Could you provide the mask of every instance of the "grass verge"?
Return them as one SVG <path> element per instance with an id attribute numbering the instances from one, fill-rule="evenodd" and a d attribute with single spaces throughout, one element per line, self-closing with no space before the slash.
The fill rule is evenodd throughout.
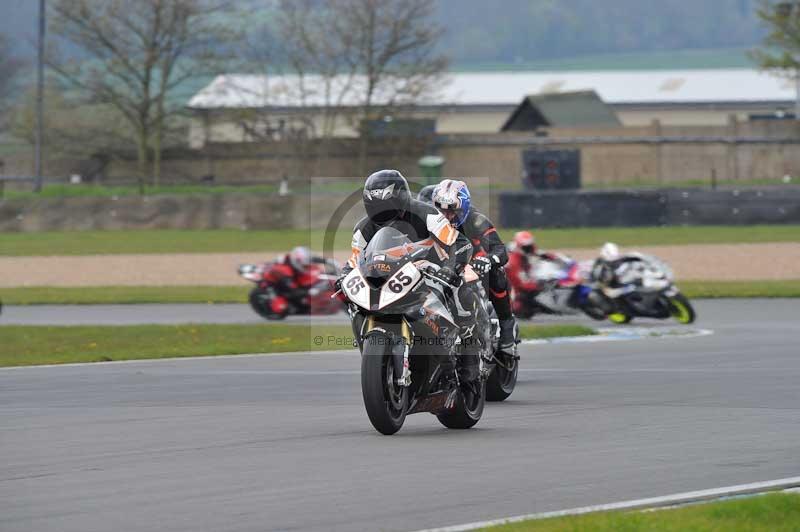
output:
<path id="1" fill-rule="evenodd" d="M 321 251 L 324 237 L 324 230 L 276 230 L 254 231 L 222 230 L 120 230 L 116 231 L 83 231 L 20 233 L 0 233 L 0 256 L 41 256 L 64 255 L 245 252 L 272 252 L 285 251 L 297 245 L 305 245 Z M 728 243 L 800 242 L 800 225 L 757 225 L 753 226 L 711 226 L 677 227 L 544 229 L 536 231 L 537 240 L 544 249 L 600 247 L 605 241 L 613 241 L 622 246 L 641 246 Z M 340 250 L 348 250 L 352 234 L 346 229 L 335 234 L 334 248 Z M 501 229 L 501 236 L 508 242 L 513 236 L 515 229 Z"/>
<path id="2" fill-rule="evenodd" d="M 217 304 L 228 303 L 246 303 L 251 285 L 242 285 L 232 286 L 117 286 L 95 287 L 38 287 L 0 288 L 0 301 L 8 305 L 66 304 L 134 304 L 167 303 Z M 678 285 L 688 298 L 698 298 L 800 297 L 800 280 L 780 281 L 680 281 Z"/>
<path id="3" fill-rule="evenodd" d="M 640 531 L 676 532 L 693 531 L 762 532 L 797 531 L 800 527 L 800 495 L 788 493 L 775 493 L 764 495 L 649 512 L 602 512 L 573 516 L 528 521 L 484 529 L 493 532 L 557 532 L 590 530 L 595 532 Z"/>
<path id="4" fill-rule="evenodd" d="M 678 282 L 678 286 L 685 295 L 690 298 L 772 298 L 787 297 L 796 298 L 800 297 L 800 280 L 784 280 L 779 281 L 690 281 Z"/>
<path id="5" fill-rule="evenodd" d="M 128 326 L 66 326 L 54 327 L 32 326 L 0 326 L 0 366 L 13 366 L 165 358 L 176 357 L 226 355 L 230 354 L 352 349 L 352 333 L 349 325 L 332 326 L 271 324 L 267 325 L 150 325 Z M 547 338 L 559 336 L 586 335 L 595 334 L 591 328 L 579 326 L 549 325 L 526 325 L 521 328 L 523 338 Z"/>

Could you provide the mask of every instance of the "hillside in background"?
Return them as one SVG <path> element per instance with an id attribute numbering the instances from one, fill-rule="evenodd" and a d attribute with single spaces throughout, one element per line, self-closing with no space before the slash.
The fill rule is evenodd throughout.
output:
<path id="1" fill-rule="evenodd" d="M 437 18 L 444 31 L 442 46 L 458 70 L 482 69 L 623 68 L 697 68 L 743 66 L 747 64 L 744 51 L 758 44 L 763 32 L 754 13 L 758 0 L 577 0 L 504 0 L 497 2 L 482 0 L 437 0 Z M 18 54 L 33 56 L 32 39 L 35 33 L 38 2 L 30 0 L 0 0 L 0 31 L 11 38 Z M 269 0 L 238 0 L 254 9 L 270 10 L 274 3 Z"/>
<path id="2" fill-rule="evenodd" d="M 763 33 L 755 13 L 757 0 L 604 0 L 505 0 L 501 2 L 487 2 L 483 0 L 439 0 L 439 19 L 446 29 L 443 45 L 457 66 L 464 67 L 475 64 L 535 65 L 540 62 L 556 62 L 560 59 L 593 56 L 605 57 L 619 54 L 634 54 L 632 65 L 649 53 L 661 54 L 675 50 L 692 50 L 727 49 L 728 58 L 724 53 L 699 54 L 692 60 L 691 54 L 684 57 L 694 66 L 703 67 L 719 66 L 720 61 L 728 63 L 732 60 L 743 61 L 743 50 L 755 46 Z M 732 58 L 729 49 L 740 49 Z M 697 62 L 699 57 L 705 57 L 707 63 Z M 624 55 L 617 62 L 624 66 Z"/>

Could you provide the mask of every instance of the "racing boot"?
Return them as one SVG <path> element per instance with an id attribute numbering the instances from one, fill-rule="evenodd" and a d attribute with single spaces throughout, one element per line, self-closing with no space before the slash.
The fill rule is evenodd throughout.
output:
<path id="1" fill-rule="evenodd" d="M 505 320 L 499 320 L 500 334 L 498 349 L 507 353 L 511 353 L 515 344 L 518 342 L 515 332 L 516 321 L 513 317 Z"/>

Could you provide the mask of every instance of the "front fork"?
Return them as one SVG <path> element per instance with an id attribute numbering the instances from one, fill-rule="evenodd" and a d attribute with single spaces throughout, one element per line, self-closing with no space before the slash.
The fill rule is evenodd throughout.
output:
<path id="1" fill-rule="evenodd" d="M 401 375 L 396 380 L 397 385 L 406 387 L 411 385 L 411 377 L 409 357 L 413 336 L 409 325 L 404 317 L 400 323 L 398 332 L 395 324 L 383 324 L 377 321 L 374 316 L 367 316 L 366 319 L 358 320 L 354 318 L 352 322 L 358 345 L 362 344 L 365 337 L 373 330 L 379 329 L 391 340 L 391 353 L 394 370 L 394 375 Z M 361 321 L 360 327 L 356 322 Z"/>

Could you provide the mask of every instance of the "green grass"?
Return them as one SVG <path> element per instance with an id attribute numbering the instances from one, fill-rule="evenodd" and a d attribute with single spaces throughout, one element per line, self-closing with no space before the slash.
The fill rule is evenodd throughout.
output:
<path id="1" fill-rule="evenodd" d="M 251 284 L 231 286 L 116 286 L 94 287 L 49 287 L 43 286 L 11 288 L 0 288 L 0 301 L 7 305 L 68 304 L 126 304 L 171 303 L 215 304 L 230 303 L 246 303 Z M 683 293 L 690 298 L 800 297 L 800 280 L 780 281 L 683 281 L 678 284 Z"/>
<path id="2" fill-rule="evenodd" d="M 796 298 L 800 297 L 800 280 L 784 280 L 782 281 L 690 281 L 678 282 L 678 286 L 685 295 L 690 298 L 768 298 L 787 297 Z"/>
<path id="3" fill-rule="evenodd" d="M 787 493 L 774 493 L 746 498 L 647 512 L 600 512 L 581 515 L 529 521 L 484 529 L 493 532 L 575 532 L 582 531 L 605 532 L 676 532 L 709 531 L 742 532 L 776 532 L 800 530 L 800 495 Z"/>
<path id="4" fill-rule="evenodd" d="M 0 233 L 0 256 L 14 256 L 83 255 L 141 253 L 148 254 L 177 253 L 258 252 L 284 252 L 298 245 L 310 246 L 315 249 L 322 249 L 324 230 L 286 230 L 259 231 L 221 230 L 200 230 L 196 231 L 172 230 L 71 231 L 67 232 L 15 233 Z M 351 237 L 347 230 L 337 233 L 337 249 L 348 249 Z"/>
<path id="5" fill-rule="evenodd" d="M 106 186 L 82 184 L 78 185 L 64 184 L 51 184 L 44 186 L 41 193 L 24 190 L 6 190 L 4 197 L 8 199 L 26 199 L 64 197 L 103 197 L 139 195 L 139 187 L 134 185 L 116 186 Z M 157 187 L 147 186 L 145 190 L 145 195 L 176 194 L 207 194 L 240 193 L 244 194 L 259 193 L 271 193 L 277 191 L 277 186 L 269 183 L 264 185 L 245 186 L 173 185 L 166 185 Z"/>
<path id="6" fill-rule="evenodd" d="M 45 286 L 10 288 L 0 288 L 0 301 L 8 305 L 67 304 L 136 304 L 159 303 L 190 303 L 199 304 L 246 303 L 252 285 L 248 283 L 237 286 L 104 286 L 96 287 L 49 287 Z"/>
<path id="7" fill-rule="evenodd" d="M 520 324 L 520 337 L 523 339 L 542 339 L 571 336 L 588 336 L 596 334 L 595 329 L 580 325 L 552 325 L 530 324 Z"/>
<path id="8" fill-rule="evenodd" d="M 199 325 L 82 326 L 0 326 L 0 366 L 14 366 L 163 358 L 172 357 L 225 355 L 232 354 L 352 349 L 352 333 L 349 325 L 318 326 L 274 324 L 242 325 Z M 523 338 L 547 338 L 557 336 L 595 334 L 591 328 L 577 326 L 525 325 L 522 329 Z"/>
<path id="9" fill-rule="evenodd" d="M 318 250 L 322 249 L 324 230 L 276 230 L 254 231 L 226 230 L 120 230 L 116 231 L 83 231 L 20 233 L 0 233 L 0 256 L 31 256 L 160 253 L 261 252 L 274 252 L 285 251 L 296 245 L 306 245 Z M 800 225 L 756 225 L 752 226 L 695 226 L 628 228 L 595 228 L 543 229 L 535 231 L 539 245 L 547 249 L 586 247 L 600 247 L 605 241 L 613 241 L 622 246 L 701 244 L 714 243 L 800 242 Z M 348 250 L 351 234 L 349 228 L 335 234 L 335 249 Z M 502 229 L 499 234 L 508 242 L 513 236 L 515 229 Z"/>

